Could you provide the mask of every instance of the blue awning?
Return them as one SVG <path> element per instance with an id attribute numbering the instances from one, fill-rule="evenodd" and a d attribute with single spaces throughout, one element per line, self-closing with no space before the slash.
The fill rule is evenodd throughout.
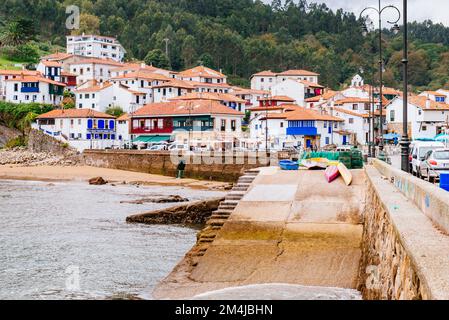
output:
<path id="1" fill-rule="evenodd" d="M 401 135 L 394 133 L 388 133 L 390 134 L 386 134 L 383 136 L 385 140 L 397 140 L 395 139 L 399 140 L 401 137 Z"/>

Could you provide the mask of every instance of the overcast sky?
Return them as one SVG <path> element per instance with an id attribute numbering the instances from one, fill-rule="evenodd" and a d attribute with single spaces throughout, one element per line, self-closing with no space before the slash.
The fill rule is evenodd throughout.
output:
<path id="1" fill-rule="evenodd" d="M 409 22 L 414 20 L 421 21 L 430 19 L 434 22 L 440 22 L 449 27 L 449 0 L 408 0 L 408 8 Z M 353 11 L 358 16 L 365 6 L 378 6 L 378 0 L 309 0 L 309 2 L 322 2 L 327 4 L 327 6 L 334 10 L 339 8 L 343 8 L 347 11 Z M 402 0 L 381 0 L 383 5 L 396 5 L 402 12 Z M 393 18 L 394 13 L 392 10 L 388 17 Z M 271 3 L 271 0 L 264 0 L 268 3 Z"/>

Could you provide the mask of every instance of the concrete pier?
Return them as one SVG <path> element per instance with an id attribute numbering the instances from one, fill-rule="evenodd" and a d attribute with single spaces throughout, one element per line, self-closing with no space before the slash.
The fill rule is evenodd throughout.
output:
<path id="1" fill-rule="evenodd" d="M 262 169 L 219 232 L 202 257 L 196 259 L 188 255 L 175 269 L 154 291 L 153 296 L 158 299 L 173 299 L 190 298 L 209 291 L 253 284 L 279 283 L 305 286 L 334 287 L 353 289 L 357 288 L 359 263 L 361 257 L 362 221 L 361 215 L 363 203 L 365 179 L 363 170 L 353 172 L 355 182 L 348 188 L 341 179 L 329 185 L 325 179 L 322 171 L 308 171 L 286 172 L 272 167 Z M 276 292 L 272 292 L 275 299 Z"/>

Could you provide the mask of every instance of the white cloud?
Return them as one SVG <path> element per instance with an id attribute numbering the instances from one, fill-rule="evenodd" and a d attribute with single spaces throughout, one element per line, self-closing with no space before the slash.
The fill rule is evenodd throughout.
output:
<path id="1" fill-rule="evenodd" d="M 408 15 L 409 21 L 422 21 L 429 19 L 436 23 L 440 22 L 449 27 L 449 5 L 449 0 L 408 0 Z M 352 11 L 358 16 L 364 7 L 371 6 L 378 7 L 378 0 L 309 0 L 308 2 L 326 3 L 327 6 L 334 10 L 341 8 L 347 11 Z M 381 2 L 383 6 L 390 5 L 395 5 L 402 11 L 402 0 L 382 0 Z M 385 18 L 382 20 L 390 19 L 394 19 L 396 14 L 392 11 L 385 11 Z M 267 3 L 271 3 L 271 0 L 263 0 Z"/>

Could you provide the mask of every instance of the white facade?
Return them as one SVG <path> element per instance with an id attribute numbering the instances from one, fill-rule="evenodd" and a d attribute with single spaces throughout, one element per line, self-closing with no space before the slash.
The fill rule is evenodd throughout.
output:
<path id="1" fill-rule="evenodd" d="M 93 81 L 94 80 L 100 83 L 107 81 L 111 78 L 111 69 L 117 68 L 120 64 L 107 61 L 103 61 L 99 59 L 88 59 L 83 61 L 77 62 L 70 65 L 70 73 L 71 73 L 77 76 L 77 85 L 79 86 L 89 81 Z"/>
<path id="2" fill-rule="evenodd" d="M 64 84 L 40 77 L 30 76 L 32 77 L 18 77 L 14 79 L 9 79 L 5 81 L 6 85 L 5 90 L 4 100 L 8 102 L 17 103 L 39 103 L 56 105 L 60 105 L 62 101 Z"/>
<path id="3" fill-rule="evenodd" d="M 33 124 L 32 128 L 39 130 L 52 137 L 62 142 L 67 143 L 72 147 L 81 152 L 87 149 L 100 149 L 111 148 L 114 146 L 118 146 L 118 140 L 116 142 L 115 119 L 105 118 L 92 118 L 76 117 L 70 118 L 59 118 L 37 119 L 36 123 Z M 91 120 L 95 127 L 102 120 L 107 128 L 107 129 L 96 131 L 91 131 L 87 128 Z"/>
<path id="4" fill-rule="evenodd" d="M 366 145 L 369 143 L 369 117 L 363 115 L 359 113 L 353 112 L 343 109 L 335 108 L 333 114 L 335 116 L 343 119 L 344 123 L 342 126 L 342 132 L 338 140 L 338 145 L 346 144 L 350 144 L 357 145 L 355 144 Z M 344 140 L 343 136 L 347 136 Z"/>
<path id="5" fill-rule="evenodd" d="M 110 107 L 119 107 L 126 113 L 132 112 L 146 104 L 146 95 L 147 94 L 133 91 L 119 84 L 105 83 L 107 84 L 101 84 L 96 86 L 75 91 L 76 103 L 76 108 L 81 109 L 92 109 L 101 112 L 105 112 Z"/>
<path id="6" fill-rule="evenodd" d="M 449 104 L 446 108 L 443 104 L 441 109 L 435 110 L 434 106 L 436 103 L 430 100 L 421 99 L 421 102 L 415 98 L 411 97 L 411 101 L 408 105 L 408 119 L 411 131 L 411 137 L 413 140 L 425 138 L 433 139 L 437 135 L 442 132 L 443 132 L 449 120 Z M 403 101 L 401 97 L 396 97 L 386 108 L 386 118 L 389 130 L 397 133 L 402 134 L 403 105 Z"/>
<path id="7" fill-rule="evenodd" d="M 271 88 L 271 96 L 286 96 L 291 98 L 295 100 L 295 104 L 301 106 L 305 106 L 305 94 L 307 89 L 304 84 L 292 79 L 287 80 L 279 83 L 275 85 Z"/>
<path id="8" fill-rule="evenodd" d="M 289 79 L 299 81 L 306 81 L 317 84 L 319 75 L 315 73 L 304 70 L 290 70 L 280 73 L 276 73 L 269 71 L 265 71 L 255 74 L 251 78 L 251 89 L 258 90 L 271 90 L 276 85 L 288 80 Z"/>
<path id="9" fill-rule="evenodd" d="M 67 36 L 67 53 L 70 54 L 79 55 L 94 58 L 111 59 L 119 62 L 123 61 L 126 51 L 123 47 L 115 38 L 96 35 L 83 35 L 76 36 Z"/>
<path id="10" fill-rule="evenodd" d="M 351 87 L 363 87 L 364 85 L 364 79 L 358 74 L 356 75 L 355 75 L 351 81 Z"/>

